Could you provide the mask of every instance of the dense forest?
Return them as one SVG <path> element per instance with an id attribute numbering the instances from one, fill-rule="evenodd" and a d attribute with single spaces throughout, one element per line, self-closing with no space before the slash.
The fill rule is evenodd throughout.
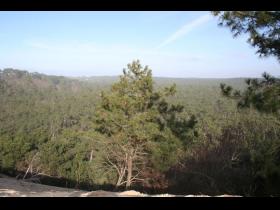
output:
<path id="1" fill-rule="evenodd" d="M 0 70 L 0 172 L 16 176 L 21 179 L 37 178 L 43 183 L 92 190 L 100 189 L 117 190 L 128 188 L 150 193 L 166 192 L 177 194 L 202 194 L 215 195 L 219 194 L 258 195 L 280 195 L 280 120 L 275 114 L 259 112 L 252 107 L 244 109 L 237 107 L 235 99 L 224 97 L 220 89 L 220 83 L 225 83 L 242 92 L 247 87 L 246 78 L 220 79 L 204 79 L 160 78 L 152 77 L 152 71 L 147 67 L 142 67 L 138 61 L 134 61 L 117 77 L 103 77 L 71 78 L 59 76 L 52 76 L 13 69 Z"/>

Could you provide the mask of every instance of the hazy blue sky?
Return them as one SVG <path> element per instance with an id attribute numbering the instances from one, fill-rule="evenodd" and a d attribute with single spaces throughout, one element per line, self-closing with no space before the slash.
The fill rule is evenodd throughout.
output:
<path id="1" fill-rule="evenodd" d="M 134 59 L 139 59 L 143 65 L 148 65 L 153 71 L 153 76 L 178 77 L 258 77 L 265 71 L 279 77 L 279 64 L 274 57 L 259 59 L 254 50 L 246 41 L 247 35 L 234 39 L 228 28 L 217 27 L 217 19 L 211 16 L 209 12 L 0 12 L 0 69 L 9 67 L 49 74 L 72 76 L 117 75 L 121 74 L 124 67 Z"/>

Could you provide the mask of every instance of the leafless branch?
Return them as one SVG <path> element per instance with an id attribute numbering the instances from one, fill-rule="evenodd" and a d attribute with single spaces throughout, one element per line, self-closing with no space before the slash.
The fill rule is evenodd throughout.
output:
<path id="1" fill-rule="evenodd" d="M 110 160 L 108 156 L 106 156 L 107 161 L 116 169 L 120 177 L 121 173 L 119 169 L 116 164 L 115 164 Z"/>
<path id="2" fill-rule="evenodd" d="M 23 179 L 25 179 L 29 171 L 31 170 L 31 174 L 32 172 L 32 165 L 34 160 L 38 153 L 38 151 L 32 158 L 32 159 L 27 170 L 26 171 L 25 175 L 24 175 Z"/>

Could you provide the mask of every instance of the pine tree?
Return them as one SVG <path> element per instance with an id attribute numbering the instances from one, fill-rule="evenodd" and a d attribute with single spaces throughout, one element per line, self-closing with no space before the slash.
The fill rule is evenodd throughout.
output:
<path id="1" fill-rule="evenodd" d="M 134 182 L 144 181 L 140 178 L 147 167 L 153 165 L 153 167 L 163 169 L 167 168 L 175 162 L 179 157 L 184 141 L 187 141 L 187 133 L 194 128 L 196 122 L 195 118 L 185 119 L 178 115 L 183 112 L 183 106 L 179 105 L 171 105 L 166 102 L 166 97 L 174 95 L 176 91 L 175 85 L 165 89 L 160 92 L 156 92 L 153 85 L 152 72 L 147 66 L 143 68 L 139 61 L 134 61 L 126 67 L 128 68 L 123 70 L 123 74 L 118 82 L 113 85 L 110 92 L 101 92 L 101 104 L 96 108 L 96 130 L 106 136 L 106 152 L 104 152 L 104 156 L 106 164 L 117 172 L 117 177 L 116 186 L 118 187 L 125 184 L 128 189 Z"/>
<path id="2" fill-rule="evenodd" d="M 257 48 L 257 54 L 262 57 L 265 56 L 274 56 L 280 61 L 280 11 L 228 11 L 224 12 L 218 11 L 214 11 L 212 14 L 219 17 L 219 25 L 229 27 L 235 38 L 236 37 L 244 33 L 249 33 L 248 43 L 253 46 Z"/>
<path id="3" fill-rule="evenodd" d="M 280 61 L 280 11 L 227 11 L 225 12 L 217 11 L 212 12 L 214 16 L 218 16 L 220 21 L 219 26 L 228 26 L 234 35 L 235 38 L 243 33 L 249 33 L 248 43 L 257 48 L 257 53 L 260 57 L 275 56 Z M 271 113 L 277 116 L 280 116 L 280 79 L 272 76 L 266 73 L 263 73 L 263 79 L 248 79 L 246 82 L 247 86 L 246 90 L 242 92 L 234 89 L 232 87 L 225 84 L 221 84 L 221 91 L 223 95 L 238 100 L 237 106 L 240 108 L 248 107 L 252 107 L 261 112 Z"/>

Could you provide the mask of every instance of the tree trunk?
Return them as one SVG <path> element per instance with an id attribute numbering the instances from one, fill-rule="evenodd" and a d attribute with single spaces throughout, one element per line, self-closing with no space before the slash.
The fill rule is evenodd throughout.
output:
<path id="1" fill-rule="evenodd" d="M 117 188 L 122 185 L 122 181 L 126 171 L 126 170 L 125 166 L 123 169 L 122 167 L 121 173 L 119 175 L 118 180 L 116 184 L 116 186 Z"/>
<path id="2" fill-rule="evenodd" d="M 116 188 L 117 188 L 121 185 L 122 179 L 121 175 L 120 177 L 119 175 L 118 180 L 116 184 Z"/>
<path id="3" fill-rule="evenodd" d="M 127 161 L 127 173 L 128 171 L 127 175 L 126 188 L 129 188 L 131 186 L 132 172 L 132 157 L 133 156 L 129 155 Z"/>

